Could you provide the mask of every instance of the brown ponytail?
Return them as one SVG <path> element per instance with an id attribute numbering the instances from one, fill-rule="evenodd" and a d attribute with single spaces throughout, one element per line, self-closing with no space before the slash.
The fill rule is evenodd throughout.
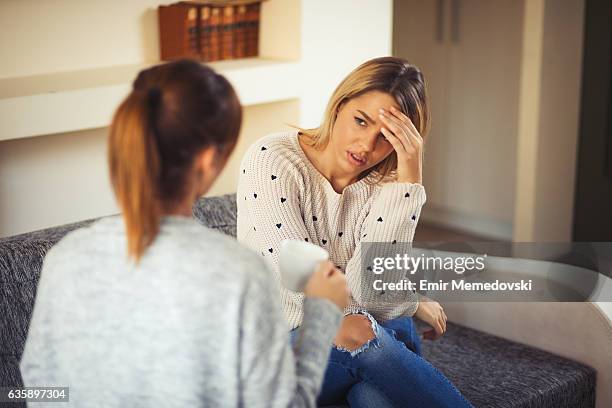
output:
<path id="1" fill-rule="evenodd" d="M 180 201 L 189 190 L 187 176 L 192 166 L 195 155 L 208 146 L 215 146 L 224 162 L 235 146 L 241 123 L 241 108 L 237 97 L 229 82 L 210 68 L 191 60 L 181 60 L 149 68 L 141 72 L 134 82 L 133 89 L 116 111 L 110 129 L 108 148 L 111 184 L 123 214 L 127 234 L 128 256 L 138 262 L 158 233 L 163 203 L 169 201 Z"/>
<path id="2" fill-rule="evenodd" d="M 121 209 L 123 213 L 126 226 L 128 246 L 128 254 L 137 260 L 146 248 L 152 242 L 158 231 L 159 223 L 159 210 L 156 198 L 156 187 L 159 174 L 159 155 L 148 119 L 150 115 L 150 104 L 147 99 L 148 95 L 141 92 L 132 92 L 120 106 L 117 111 L 110 130 L 109 147 L 109 164 L 111 181 Z"/>

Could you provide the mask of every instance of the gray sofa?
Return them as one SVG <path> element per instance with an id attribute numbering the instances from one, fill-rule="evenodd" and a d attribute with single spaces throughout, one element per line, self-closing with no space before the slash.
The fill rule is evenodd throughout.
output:
<path id="1" fill-rule="evenodd" d="M 423 342 L 423 355 L 447 376 L 476 407 L 548 407 L 552 408 L 571 407 L 595 407 L 596 371 L 582 364 L 540 350 L 451 323 L 446 334 L 438 342 Z M 0 239 L 0 386 L 22 386 L 19 370 L 19 361 L 26 337 L 42 263 L 45 253 L 69 231 L 88 225 L 94 220 L 81 222 Z M 217 197 L 201 198 L 193 208 L 194 217 L 202 224 L 232 236 L 236 236 L 236 202 L 234 194 Z"/>

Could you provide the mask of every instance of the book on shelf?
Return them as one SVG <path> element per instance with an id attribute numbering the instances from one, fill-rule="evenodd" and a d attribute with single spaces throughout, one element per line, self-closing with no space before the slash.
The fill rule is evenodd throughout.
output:
<path id="1" fill-rule="evenodd" d="M 180 3 L 167 6 L 159 6 L 158 11 L 158 21 L 160 32 L 160 52 L 162 60 L 170 60 L 187 57 L 188 58 L 200 58 L 200 37 L 198 27 L 198 19 L 199 7 L 192 4 L 184 4 Z"/>
<path id="2" fill-rule="evenodd" d="M 209 48 L 203 49 L 203 53 L 209 55 L 210 59 L 203 60 L 207 62 L 217 61 L 222 59 L 221 50 L 222 34 L 221 30 L 222 26 L 222 8 L 215 6 L 208 6 L 211 12 L 211 16 L 208 27 L 203 27 L 202 33 L 208 31 L 210 35 L 210 39 L 208 43 Z"/>
<path id="3" fill-rule="evenodd" d="M 201 59 L 204 61 L 211 61 L 213 57 L 211 51 L 211 35 L 212 33 L 210 21 L 211 19 L 211 6 L 202 6 L 199 11 L 200 21 L 199 27 L 198 31 L 200 36 L 200 49 Z"/>
<path id="4" fill-rule="evenodd" d="M 259 55 L 259 36 L 260 14 L 260 3 L 258 2 L 247 4 L 246 19 L 247 19 L 246 36 L 246 57 L 254 57 Z"/>
<path id="5" fill-rule="evenodd" d="M 247 25 L 247 5 L 237 5 L 235 12 L 235 20 L 234 43 L 234 58 L 242 58 L 246 57 Z"/>
<path id="6" fill-rule="evenodd" d="M 221 59 L 223 60 L 234 59 L 234 33 L 235 29 L 234 24 L 234 5 L 227 5 L 223 7 L 223 13 L 221 31 Z"/>
<path id="7" fill-rule="evenodd" d="M 259 34 L 261 2 L 266 0 L 186 0 L 166 6 L 159 6 L 158 11 L 160 35 L 161 60 L 169 60 L 186 57 L 198 59 L 205 62 L 250 57 L 256 57 L 259 53 Z"/>

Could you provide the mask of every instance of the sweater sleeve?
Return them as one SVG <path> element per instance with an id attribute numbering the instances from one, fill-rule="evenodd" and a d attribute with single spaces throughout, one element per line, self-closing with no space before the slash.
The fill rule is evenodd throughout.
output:
<path id="1" fill-rule="evenodd" d="M 249 407 L 316 407 L 316 399 L 319 393 L 330 352 L 333 338 L 338 328 L 342 314 L 340 309 L 328 300 L 316 298 L 307 298 L 304 303 L 304 317 L 302 326 L 299 328 L 294 348 L 291 347 L 288 328 L 282 315 L 278 297 L 269 282 L 258 282 L 254 280 L 249 286 L 243 298 L 240 349 L 240 406 Z"/>
<path id="2" fill-rule="evenodd" d="M 253 233 L 257 238 L 260 253 L 265 257 L 280 287 L 279 254 L 279 244 L 285 239 L 310 241 L 309 235 L 301 211 L 299 195 L 300 185 L 299 174 L 288 160 L 281 155 L 271 154 L 265 154 L 266 160 L 262 160 L 259 154 L 264 146 L 257 147 L 247 153 L 242 161 L 237 196 L 237 200 L 243 200 L 239 207 L 246 209 L 251 225 L 239 225 L 239 228 L 253 228 Z M 283 294 L 291 298 L 294 303 L 298 303 L 302 301 L 304 295 L 284 288 Z"/>
<path id="3" fill-rule="evenodd" d="M 368 266 L 363 264 L 364 259 L 371 260 L 374 256 L 392 257 L 399 252 L 399 245 L 397 252 L 393 244 L 400 243 L 412 243 L 421 210 L 426 200 L 426 195 L 423 185 L 416 183 L 389 183 L 382 186 L 377 196 L 373 198 L 371 207 L 360 228 L 359 242 L 353 254 L 346 267 L 347 280 L 353 297 L 358 304 L 363 307 L 377 319 L 384 321 L 404 315 L 412 316 L 418 308 L 418 296 L 416 292 L 408 290 L 398 291 L 383 297 L 384 291 L 375 291 L 373 281 L 376 277 Z M 405 276 L 403 271 L 392 271 L 381 276 L 387 281 L 397 281 Z M 368 256 L 363 256 L 366 251 Z"/>

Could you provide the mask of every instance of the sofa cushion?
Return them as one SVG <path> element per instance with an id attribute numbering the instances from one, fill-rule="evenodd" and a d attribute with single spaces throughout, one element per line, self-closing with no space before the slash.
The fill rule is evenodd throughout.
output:
<path id="1" fill-rule="evenodd" d="M 69 232 L 76 229 L 87 226 L 97 219 L 90 219 L 82 221 L 49 228 L 3 238 L 0 238 L 0 244 L 14 242 L 29 242 L 34 241 L 56 243 Z"/>
<path id="2" fill-rule="evenodd" d="M 559 407 L 595 407 L 596 371 L 584 365 L 550 353 L 455 324 L 449 323 L 445 335 L 436 341 L 422 341 L 423 356 L 448 377 L 475 406 L 490 407 L 552 408 Z M 424 324 L 417 320 L 417 325 L 421 331 L 425 330 Z"/>
<path id="3" fill-rule="evenodd" d="M 237 213 L 236 194 L 228 194 L 226 195 L 211 197 L 202 197 L 193 205 L 193 215 L 202 225 L 219 230 L 230 236 L 236 237 Z"/>
<path id="4" fill-rule="evenodd" d="M 30 240 L 26 238 L 17 240 L 5 241 L 0 241 L 0 284 L 12 284 L 20 282 L 29 282 L 38 280 L 44 257 L 48 250 L 57 242 L 37 239 Z"/>
<path id="5" fill-rule="evenodd" d="M 33 309 L 36 290 L 37 281 L 32 281 L 28 282 L 12 282 L 0 284 L 0 328 L 0 354 L 9 354 L 21 356 L 27 335 L 30 317 Z"/>
<path id="6" fill-rule="evenodd" d="M 0 352 L 0 387 L 22 387 L 22 380 L 19 367 L 19 360 L 15 355 L 1 354 Z M 0 403 L 0 407 L 15 408 L 24 408 L 27 406 L 23 401 L 18 403 Z"/>
<path id="7" fill-rule="evenodd" d="M 561 357 L 517 343 L 454 324 L 449 324 L 447 334 L 435 342 L 423 341 L 423 356 L 447 376 L 476 407 L 593 407 L 595 399 L 595 373 L 593 369 Z M 1 239 L 0 246 L 0 386 L 22 386 L 18 363 L 25 341 L 42 261 L 48 249 L 70 231 L 90 224 L 93 220 L 81 222 Z M 203 225 L 236 237 L 236 208 L 235 193 L 226 196 L 201 198 L 193 206 L 194 217 Z"/>

